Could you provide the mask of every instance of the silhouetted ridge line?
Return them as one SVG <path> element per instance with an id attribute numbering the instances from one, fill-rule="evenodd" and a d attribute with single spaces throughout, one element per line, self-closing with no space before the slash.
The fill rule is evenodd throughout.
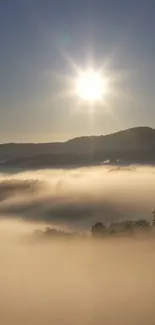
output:
<path id="1" fill-rule="evenodd" d="M 98 164 L 108 162 L 111 164 L 129 164 L 134 163 L 155 164 L 155 129 L 143 126 L 145 127 L 136 127 L 106 135 L 96 136 L 85 136 L 72 139 L 65 142 L 44 143 L 32 144 L 34 143 L 16 144 L 6 144 L 0 145 L 0 158 L 1 166 L 6 167 L 37 168 L 47 167 L 72 166 L 80 166 Z"/>

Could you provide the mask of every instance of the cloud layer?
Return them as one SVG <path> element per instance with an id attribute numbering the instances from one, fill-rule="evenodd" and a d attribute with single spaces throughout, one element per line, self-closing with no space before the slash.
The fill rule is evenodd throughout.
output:
<path id="1" fill-rule="evenodd" d="M 0 323 L 6 325 L 48 325 L 52 324 L 59 325 L 93 325 L 152 325 L 155 320 L 154 302 L 155 298 L 155 279 L 154 275 L 155 267 L 155 242 L 153 238 L 111 239 L 100 242 L 94 241 L 90 238 L 75 238 L 71 241 L 28 241 L 34 229 L 41 227 L 45 228 L 47 223 L 55 227 L 87 230 L 95 221 L 100 220 L 108 223 L 113 220 L 117 220 L 142 217 L 151 218 L 151 211 L 154 206 L 155 177 L 154 168 L 131 168 L 131 170 L 100 167 L 102 168 L 88 168 L 73 170 L 62 170 L 27 172 L 12 175 L 0 174 L 0 259 L 1 263 L 0 270 Z"/>
<path id="2" fill-rule="evenodd" d="M 155 206 L 154 192 L 155 190 L 155 169 L 150 167 L 141 168 L 141 167 L 124 168 L 120 169 L 107 167 L 96 167 L 92 168 L 85 168 L 73 170 L 44 170 L 33 172 L 26 172 L 12 175 L 0 174 L 0 213 L 1 217 L 16 218 L 30 221 L 42 222 L 50 224 L 51 223 L 74 228 L 76 227 L 85 229 L 91 226 L 92 222 L 101 221 L 108 223 L 112 221 L 127 219 L 135 219 L 142 218 L 151 219 L 151 212 Z"/>
<path id="3" fill-rule="evenodd" d="M 5 236 L 3 230 L 3 237 L 0 237 L 0 258 L 1 262 L 0 279 L 0 323 L 6 325 L 35 325 L 52 324 L 59 325 L 63 324 L 90 325 L 95 324 L 100 325 L 104 324 L 111 325 L 153 325 L 155 318 L 155 312 L 154 307 L 155 293 L 154 289 L 155 283 L 154 275 L 155 265 L 154 239 L 150 240 L 122 240 L 101 242 L 99 243 L 88 240 L 84 241 L 62 242 L 40 243 L 32 245 L 14 241 L 12 237 Z M 12 228 L 15 226 L 12 220 Z"/>

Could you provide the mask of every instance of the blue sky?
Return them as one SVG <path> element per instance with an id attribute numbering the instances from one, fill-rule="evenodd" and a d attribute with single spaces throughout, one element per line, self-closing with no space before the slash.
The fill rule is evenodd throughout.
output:
<path id="1" fill-rule="evenodd" d="M 155 6 L 155 1 L 139 0 L 135 1 L 117 0 L 56 0 L 0 0 L 0 142 L 54 141 L 67 139 L 75 136 L 91 134 L 103 134 L 138 125 L 147 125 L 155 128 L 155 24 L 154 20 Z M 107 98 L 107 107 L 96 105 L 93 116 L 90 116 L 88 105 L 82 104 L 80 109 L 76 99 L 58 97 L 57 94 L 62 93 L 66 88 L 66 76 L 77 76 L 68 59 L 69 56 L 78 66 L 84 69 L 90 64 L 90 60 L 97 69 L 106 64 L 106 72 L 110 77 L 116 74 L 116 86 L 114 98 Z"/>

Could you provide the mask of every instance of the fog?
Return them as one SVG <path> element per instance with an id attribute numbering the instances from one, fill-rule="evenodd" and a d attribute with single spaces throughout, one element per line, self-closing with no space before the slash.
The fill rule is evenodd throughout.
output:
<path id="1" fill-rule="evenodd" d="M 88 230 L 94 222 L 101 221 L 108 223 L 125 219 L 136 219 L 140 218 L 151 219 L 151 213 L 155 206 L 155 168 L 151 167 L 141 167 L 131 166 L 130 168 L 106 167 L 97 167 L 68 170 L 45 170 L 21 172 L 16 174 L 0 174 L 0 216 L 5 217 L 25 220 L 33 222 L 38 222 L 51 224 L 55 226 L 81 230 Z"/>
<path id="2" fill-rule="evenodd" d="M 63 230 L 84 232 L 88 234 L 93 222 L 102 221 L 107 222 L 144 217 L 148 220 L 152 218 L 151 213 L 155 205 L 154 193 L 155 189 L 155 169 L 151 167 L 134 167 L 117 169 L 113 167 L 94 167 L 71 170 L 59 170 L 29 171 L 12 175 L 1 173 L 0 178 L 0 283 L 0 324 L 7 325 L 48 325 L 73 324 L 82 325 L 86 324 L 127 325 L 152 325 L 155 321 L 155 311 L 154 307 L 155 295 L 155 239 L 151 237 L 107 239 L 98 241 L 88 236 L 76 238 L 68 241 L 57 240 L 53 241 L 30 241 L 33 230 L 49 225 Z"/>
<path id="3" fill-rule="evenodd" d="M 1 263 L 0 274 L 0 323 L 4 325 L 16 325 L 53 324 L 57 325 L 66 324 L 77 324 L 81 325 L 88 324 L 127 325 L 125 324 L 141 325 L 145 324 L 150 325 L 154 324 L 155 318 L 154 302 L 155 298 L 155 279 L 154 275 L 155 267 L 155 243 L 153 239 L 147 241 L 142 239 L 138 240 L 129 240 L 122 239 L 115 241 L 110 240 L 98 242 L 88 239 L 84 241 L 77 240 L 72 242 L 53 242 L 32 244 L 24 243 L 17 241 L 7 235 L 5 238 L 4 233 L 0 240 L 0 259 Z"/>

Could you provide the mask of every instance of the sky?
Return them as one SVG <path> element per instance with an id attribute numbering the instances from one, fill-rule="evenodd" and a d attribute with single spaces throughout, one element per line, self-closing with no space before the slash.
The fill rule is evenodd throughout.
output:
<path id="1" fill-rule="evenodd" d="M 155 24 L 154 20 L 155 4 L 154 0 L 78 0 L 0 0 L 0 142 L 40 142 L 63 141 L 76 136 L 95 134 L 104 134 L 131 127 L 145 125 L 155 128 L 155 35 Z M 95 103 L 92 110 L 87 102 L 80 102 L 76 96 L 65 95 L 72 91 L 72 83 L 77 77 L 76 67 L 85 71 L 88 67 L 102 71 L 111 81 L 111 90 L 102 103 Z"/>

